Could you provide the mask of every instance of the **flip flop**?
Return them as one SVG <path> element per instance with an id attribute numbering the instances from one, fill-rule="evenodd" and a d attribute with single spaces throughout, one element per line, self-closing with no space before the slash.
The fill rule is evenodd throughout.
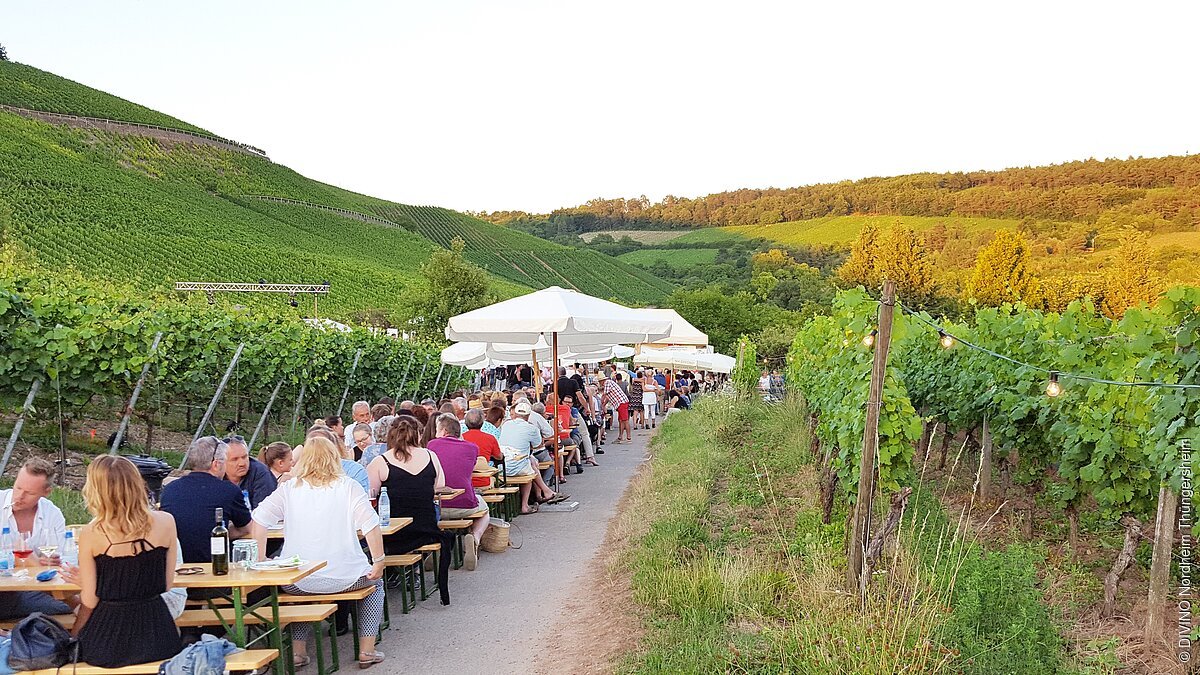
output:
<path id="1" fill-rule="evenodd" d="M 527 515 L 534 514 L 539 512 L 539 508 L 537 504 L 530 506 L 530 510 L 526 511 L 523 511 L 519 514 L 523 515 Z"/>
<path id="2" fill-rule="evenodd" d="M 548 501 L 549 504 L 557 504 L 570 498 L 569 495 L 564 495 L 560 493 L 555 496 Z"/>

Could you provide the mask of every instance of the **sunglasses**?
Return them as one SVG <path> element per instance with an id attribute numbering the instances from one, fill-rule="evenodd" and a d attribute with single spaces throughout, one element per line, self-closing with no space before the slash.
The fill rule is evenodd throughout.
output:
<path id="1" fill-rule="evenodd" d="M 203 568 L 199 567 L 183 567 L 175 570 L 175 573 L 181 575 L 196 575 L 200 574 L 204 572 Z"/>

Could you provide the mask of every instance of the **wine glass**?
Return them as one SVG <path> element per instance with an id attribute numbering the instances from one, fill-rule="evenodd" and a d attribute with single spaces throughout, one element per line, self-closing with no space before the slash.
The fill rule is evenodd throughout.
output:
<path id="1" fill-rule="evenodd" d="M 13 544 L 13 549 L 14 557 L 19 561 L 26 561 L 33 552 L 32 545 L 32 532 L 17 532 Z"/>
<path id="2" fill-rule="evenodd" d="M 43 531 L 35 536 L 35 545 L 40 556 L 50 562 L 57 556 L 60 546 L 59 538 L 55 533 L 48 531 Z"/>

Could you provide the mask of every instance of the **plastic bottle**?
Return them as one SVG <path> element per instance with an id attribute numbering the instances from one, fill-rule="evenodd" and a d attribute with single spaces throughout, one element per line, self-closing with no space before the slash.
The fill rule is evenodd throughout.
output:
<path id="1" fill-rule="evenodd" d="M 63 564 L 69 564 L 73 566 L 78 566 L 79 558 L 78 545 L 74 538 L 74 533 L 69 530 L 65 532 L 63 545 L 60 557 Z"/>
<path id="2" fill-rule="evenodd" d="M 390 499 L 388 496 L 386 487 L 382 487 L 378 500 L 378 508 L 381 527 L 387 527 L 390 523 Z"/>
<path id="3" fill-rule="evenodd" d="M 15 565 L 15 558 L 12 547 L 12 539 L 9 527 L 4 527 L 0 533 L 0 576 L 11 576 Z"/>
<path id="4" fill-rule="evenodd" d="M 242 494 L 245 505 L 247 509 L 252 511 L 252 509 L 248 491 L 243 489 Z"/>

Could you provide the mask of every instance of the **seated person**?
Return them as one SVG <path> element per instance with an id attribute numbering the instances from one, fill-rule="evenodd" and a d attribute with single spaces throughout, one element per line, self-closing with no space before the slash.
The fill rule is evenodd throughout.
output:
<path id="1" fill-rule="evenodd" d="M 60 542 L 67 527 L 62 511 L 48 499 L 53 487 L 53 479 L 56 473 L 55 465 L 42 458 L 34 457 L 27 460 L 18 472 L 12 488 L 0 491 L 0 527 L 8 527 L 11 537 L 21 533 L 31 533 L 32 541 L 27 542 L 34 550 L 41 564 L 58 564 L 57 558 L 42 558 L 33 542 Z M 0 619 L 21 619 L 35 611 L 50 615 L 69 613 L 72 607 L 47 593 L 30 591 L 0 593 Z"/>
<path id="2" fill-rule="evenodd" d="M 173 516 L 185 564 L 211 563 L 210 535 L 215 523 L 215 509 L 222 509 L 231 541 L 249 533 L 250 513 L 246 507 L 240 489 L 224 479 L 228 446 L 213 435 L 198 439 L 188 447 L 183 466 L 190 472 L 165 486 L 162 492 L 160 510 Z M 191 598 L 204 598 L 204 593 L 188 592 Z"/>
<path id="3" fill-rule="evenodd" d="M 478 446 L 460 439 L 461 431 L 459 422 L 452 413 L 441 413 L 436 418 L 436 438 L 428 442 L 428 449 L 436 455 L 444 473 L 446 486 L 463 490 L 462 494 L 451 499 L 443 500 L 441 506 L 441 516 L 442 520 L 465 519 L 474 519 L 470 532 L 463 536 L 464 567 L 469 570 L 475 569 L 478 557 L 478 542 L 489 524 L 488 506 L 476 493 L 471 482 L 471 475 L 479 453 Z"/>
<path id="4" fill-rule="evenodd" d="M 181 650 L 180 636 L 163 596 L 173 583 L 177 544 L 175 522 L 169 513 L 150 511 L 146 486 L 133 462 L 121 456 L 103 455 L 90 462 L 83 491 L 84 500 L 93 518 L 80 532 L 78 575 L 82 604 L 72 632 L 79 640 L 79 659 L 94 666 L 116 668 L 171 658 Z M 210 475 L 218 483 L 225 482 Z"/>
<path id="5" fill-rule="evenodd" d="M 247 444 L 243 437 L 235 435 L 221 439 L 227 445 L 226 470 L 226 479 L 238 486 L 239 490 L 247 492 L 250 502 L 250 508 L 253 508 L 277 488 L 277 480 L 271 471 L 262 463 L 250 457 Z"/>
<path id="6" fill-rule="evenodd" d="M 544 438 L 538 428 L 529 421 L 533 411 L 527 400 L 521 399 L 512 408 L 512 418 L 501 425 L 499 442 L 504 452 L 515 452 L 517 456 L 525 456 L 524 464 L 536 458 L 539 451 L 544 453 Z M 550 489 L 544 480 L 542 474 L 536 470 L 536 466 L 532 466 L 529 470 L 534 476 L 534 482 L 520 485 L 521 514 L 536 513 L 537 507 L 531 505 L 531 494 L 535 488 L 538 496 L 532 500 L 541 503 L 561 500 L 560 496 Z M 510 472 L 508 476 L 521 475 L 520 473 Z"/>
<path id="7" fill-rule="evenodd" d="M 268 468 L 276 480 L 277 484 L 290 479 L 290 472 L 294 464 L 292 457 L 293 449 L 286 443 L 277 441 L 266 446 L 259 454 L 258 461 Z"/>

